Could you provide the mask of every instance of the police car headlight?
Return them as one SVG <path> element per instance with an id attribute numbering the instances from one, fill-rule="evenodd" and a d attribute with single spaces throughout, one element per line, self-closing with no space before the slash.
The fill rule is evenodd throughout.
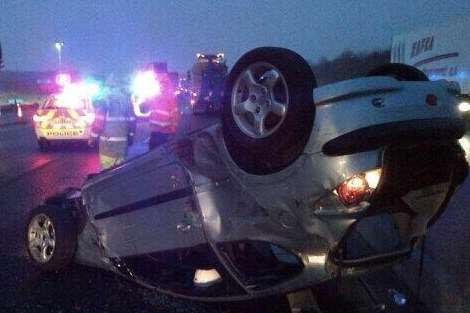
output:
<path id="1" fill-rule="evenodd" d="M 39 115 L 35 114 L 33 117 L 33 121 L 39 123 L 39 122 L 43 122 L 49 120 L 49 117 L 46 115 Z"/>

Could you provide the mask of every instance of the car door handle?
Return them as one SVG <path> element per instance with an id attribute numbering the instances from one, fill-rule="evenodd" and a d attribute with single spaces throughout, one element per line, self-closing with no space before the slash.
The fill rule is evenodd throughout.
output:
<path id="1" fill-rule="evenodd" d="M 177 225 L 176 227 L 178 231 L 183 232 L 187 232 L 191 229 L 191 225 L 189 223 L 183 222 L 178 224 Z"/>

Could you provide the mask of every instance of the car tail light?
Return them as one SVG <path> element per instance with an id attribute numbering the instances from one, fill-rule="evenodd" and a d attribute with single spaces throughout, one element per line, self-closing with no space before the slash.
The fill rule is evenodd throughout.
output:
<path id="1" fill-rule="evenodd" d="M 426 103 L 431 106 L 433 106 L 437 105 L 437 96 L 433 94 L 428 94 L 426 97 Z"/>
<path id="2" fill-rule="evenodd" d="M 357 205 L 366 200 L 377 187 L 379 183 L 381 175 L 381 169 L 375 169 L 367 172 L 355 175 L 343 182 L 335 189 L 335 194 L 337 194 L 343 204 L 347 206 Z"/>
<path id="3" fill-rule="evenodd" d="M 372 170 L 356 174 L 342 182 L 333 190 L 314 202 L 312 206 L 314 214 L 319 215 L 331 215 L 354 214 L 361 212 L 367 209 L 370 205 L 369 201 L 371 196 L 380 185 L 382 170 L 378 168 Z"/>
<path id="4" fill-rule="evenodd" d="M 374 169 L 376 170 L 372 170 L 365 173 L 365 178 L 370 189 L 376 189 L 380 181 L 382 170 L 380 169 Z"/>
<path id="5" fill-rule="evenodd" d="M 359 204 L 365 197 L 368 193 L 368 188 L 367 183 L 364 176 L 361 175 L 357 175 L 340 184 L 336 189 L 336 191 L 341 201 L 346 205 L 350 205 Z"/>

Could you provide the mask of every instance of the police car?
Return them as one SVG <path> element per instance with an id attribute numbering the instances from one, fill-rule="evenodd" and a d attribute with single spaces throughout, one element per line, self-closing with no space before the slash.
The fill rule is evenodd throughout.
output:
<path id="1" fill-rule="evenodd" d="M 70 189 L 48 200 L 31 212 L 25 232 L 25 244 L 31 263 L 45 271 L 54 271 L 76 262 L 107 269 L 154 290 L 186 298 L 213 301 L 239 300 L 295 293 L 327 280 L 365 272 L 398 262 L 409 256 L 427 231 L 444 211 L 449 201 L 468 174 L 468 165 L 457 141 L 464 133 L 464 124 L 456 104 L 457 87 L 445 81 L 429 82 L 424 74 L 414 68 L 399 64 L 391 64 L 372 71 L 369 76 L 340 82 L 316 88 L 314 74 L 306 61 L 296 53 L 283 48 L 257 48 L 243 55 L 231 70 L 227 80 L 222 118 L 202 127 L 181 127 L 180 134 L 167 143 L 119 166 L 89 177 L 80 189 Z"/>
<path id="2" fill-rule="evenodd" d="M 48 97 L 39 107 L 33 117 L 34 126 L 40 150 L 46 150 L 52 142 L 67 141 L 65 142 L 76 141 L 88 142 L 91 132 L 91 127 L 95 119 L 95 114 L 91 99 L 87 97 L 69 97 L 62 94 L 56 94 Z"/>

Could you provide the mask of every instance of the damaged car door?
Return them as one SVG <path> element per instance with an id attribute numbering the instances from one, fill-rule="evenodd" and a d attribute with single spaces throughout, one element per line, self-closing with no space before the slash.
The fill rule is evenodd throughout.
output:
<path id="1" fill-rule="evenodd" d="M 190 253 L 198 246 L 204 246 L 206 242 L 198 212 L 193 200 L 193 193 L 191 183 L 185 169 L 165 146 L 163 146 L 116 168 L 102 173 L 87 183 L 84 188 L 84 197 L 94 218 L 94 223 L 107 256 L 115 263 L 129 271 L 141 280 L 153 285 L 158 281 L 159 286 L 169 273 L 177 270 L 177 260 Z"/>

